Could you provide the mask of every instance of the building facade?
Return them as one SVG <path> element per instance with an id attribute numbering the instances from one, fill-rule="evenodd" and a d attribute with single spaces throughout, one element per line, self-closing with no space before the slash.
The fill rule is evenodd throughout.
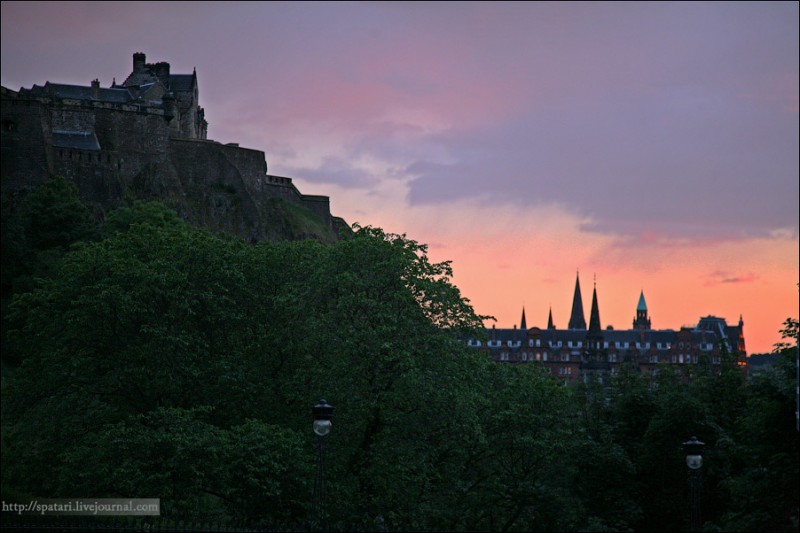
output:
<path id="1" fill-rule="evenodd" d="M 665 364 L 687 373 L 690 368 L 701 364 L 719 370 L 724 357 L 730 357 L 746 372 L 747 362 L 742 317 L 735 326 L 728 325 L 725 319 L 713 316 L 701 317 L 696 326 L 660 330 L 652 329 L 647 304 L 642 290 L 636 307 L 631 330 L 603 329 L 601 325 L 597 290 L 594 286 L 588 329 L 584 317 L 579 277 L 576 280 L 572 309 L 567 329 L 559 329 L 554 326 L 551 309 L 546 328 L 528 327 L 524 307 L 519 328 L 503 329 L 493 327 L 486 332 L 486 340 L 469 339 L 468 345 L 488 352 L 494 361 L 516 364 L 531 363 L 543 365 L 557 378 L 567 383 L 594 378 L 602 383 L 607 381 L 625 367 L 652 375 L 657 374 Z"/>

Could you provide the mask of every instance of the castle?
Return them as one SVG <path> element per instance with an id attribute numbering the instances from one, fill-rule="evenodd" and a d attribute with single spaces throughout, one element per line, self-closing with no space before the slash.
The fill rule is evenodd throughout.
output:
<path id="1" fill-rule="evenodd" d="M 96 78 L 87 87 L 48 82 L 15 91 L 2 87 L 2 187 L 3 209 L 15 209 L 28 193 L 51 176 L 60 175 L 76 183 L 82 200 L 93 208 L 99 217 L 115 207 L 137 200 L 160 200 L 176 210 L 181 217 L 194 224 L 243 237 L 250 242 L 311 238 L 336 241 L 340 229 L 348 224 L 331 214 L 329 197 L 301 194 L 289 178 L 269 174 L 264 152 L 240 147 L 237 143 L 223 144 L 207 139 L 208 123 L 199 101 L 198 74 L 173 74 L 167 62 L 147 63 L 145 53 L 134 53 L 132 70 L 122 83 L 102 88 Z"/>
<path id="2" fill-rule="evenodd" d="M 659 372 L 660 365 L 671 365 L 684 373 L 694 366 L 706 364 L 719 371 L 726 353 L 746 372 L 747 364 L 742 317 L 736 326 L 727 325 L 726 319 L 712 316 L 702 317 L 695 327 L 683 327 L 678 330 L 655 330 L 651 328 L 651 321 L 643 291 L 641 291 L 630 330 L 603 329 L 601 325 L 596 285 L 593 290 L 589 324 L 587 328 L 583 307 L 579 277 L 576 277 L 572 309 L 567 329 L 558 329 L 554 324 L 551 309 L 546 328 L 527 327 L 524 307 L 519 328 L 503 329 L 492 327 L 487 333 L 488 340 L 485 345 L 478 339 L 468 339 L 468 345 L 488 352 L 495 361 L 513 363 L 534 362 L 545 366 L 557 378 L 567 383 L 594 377 L 602 383 L 626 366 L 641 373 L 654 374 Z"/>

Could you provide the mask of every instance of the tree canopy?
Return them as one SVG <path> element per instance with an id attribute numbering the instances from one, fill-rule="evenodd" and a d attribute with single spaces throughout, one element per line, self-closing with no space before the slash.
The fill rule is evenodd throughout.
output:
<path id="1" fill-rule="evenodd" d="M 4 248 L 3 267 L 16 267 L 3 295 L 13 300 L 3 314 L 4 343 L 14 367 L 2 389 L 2 485 L 4 497 L 159 497 L 166 515 L 293 528 L 307 527 L 315 470 L 310 408 L 323 396 L 336 407 L 327 455 L 325 521 L 334 530 L 549 531 L 681 531 L 687 527 L 686 479 L 680 443 L 695 434 L 708 444 L 703 519 L 708 530 L 788 531 L 797 529 L 797 435 L 794 429 L 793 343 L 778 347 L 786 361 L 748 385 L 737 368 L 726 368 L 721 375 L 697 375 L 688 385 L 664 369 L 656 379 L 623 371 L 608 392 L 594 383 L 565 388 L 537 365 L 500 365 L 462 342 L 466 335 L 481 333 L 485 317 L 478 316 L 452 282 L 451 264 L 429 262 L 425 245 L 378 228 L 357 226 L 345 240 L 325 245 L 311 241 L 250 245 L 189 226 L 160 204 L 139 204 L 112 212 L 102 224 L 89 223 L 69 187 L 57 182 L 30 204 L 51 220 L 6 217 L 16 248 Z M 38 253 L 55 249 L 44 269 L 30 267 Z M 797 339 L 797 320 L 788 320 L 784 334 Z"/>

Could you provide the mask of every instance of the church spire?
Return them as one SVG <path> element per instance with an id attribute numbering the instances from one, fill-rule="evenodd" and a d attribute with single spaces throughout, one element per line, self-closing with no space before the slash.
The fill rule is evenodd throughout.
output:
<path id="1" fill-rule="evenodd" d="M 573 329 L 586 330 L 586 322 L 584 316 L 579 277 L 576 273 L 576 282 L 571 315 L 569 320 L 568 329 Z"/>
<path id="2" fill-rule="evenodd" d="M 520 329 L 524 331 L 528 329 L 527 328 L 525 312 L 524 305 L 522 309 L 522 314 L 520 324 Z"/>
<path id="3" fill-rule="evenodd" d="M 601 331 L 601 327 L 599 313 L 599 308 L 597 298 L 597 296 L 596 285 L 593 290 L 592 306 L 591 307 L 590 318 L 589 333 L 596 333 Z"/>
<path id="4" fill-rule="evenodd" d="M 556 329 L 555 326 L 553 322 L 552 313 L 552 309 L 550 306 L 548 321 L 547 329 L 551 330 Z"/>
<path id="5" fill-rule="evenodd" d="M 651 329 L 651 322 L 648 313 L 646 302 L 642 290 L 640 296 L 637 306 L 636 313 L 633 323 L 633 328 L 640 330 L 647 330 Z"/>
<path id="6" fill-rule="evenodd" d="M 590 323 L 586 338 L 586 346 L 587 350 L 585 356 L 590 360 L 597 360 L 602 356 L 601 351 L 604 335 L 601 326 L 599 314 L 599 308 L 597 296 L 596 283 L 593 289 L 593 293 L 590 316 Z"/>

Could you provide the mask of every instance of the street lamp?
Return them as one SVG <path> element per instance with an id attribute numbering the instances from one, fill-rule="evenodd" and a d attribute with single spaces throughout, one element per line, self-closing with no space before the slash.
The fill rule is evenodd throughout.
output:
<path id="1" fill-rule="evenodd" d="M 688 485 L 691 509 L 690 526 L 690 530 L 694 532 L 700 531 L 701 525 L 700 500 L 700 495 L 702 488 L 702 476 L 703 454 L 705 444 L 693 436 L 690 440 L 683 443 L 684 450 L 688 472 Z"/>
<path id="2" fill-rule="evenodd" d="M 328 438 L 332 427 L 332 419 L 335 408 L 327 403 L 325 399 L 320 399 L 318 403 L 312 408 L 312 428 L 316 437 L 315 442 L 317 465 L 316 476 L 312 501 L 312 528 L 317 528 L 326 529 L 323 524 L 324 518 L 323 510 L 324 500 L 324 456 Z"/>

